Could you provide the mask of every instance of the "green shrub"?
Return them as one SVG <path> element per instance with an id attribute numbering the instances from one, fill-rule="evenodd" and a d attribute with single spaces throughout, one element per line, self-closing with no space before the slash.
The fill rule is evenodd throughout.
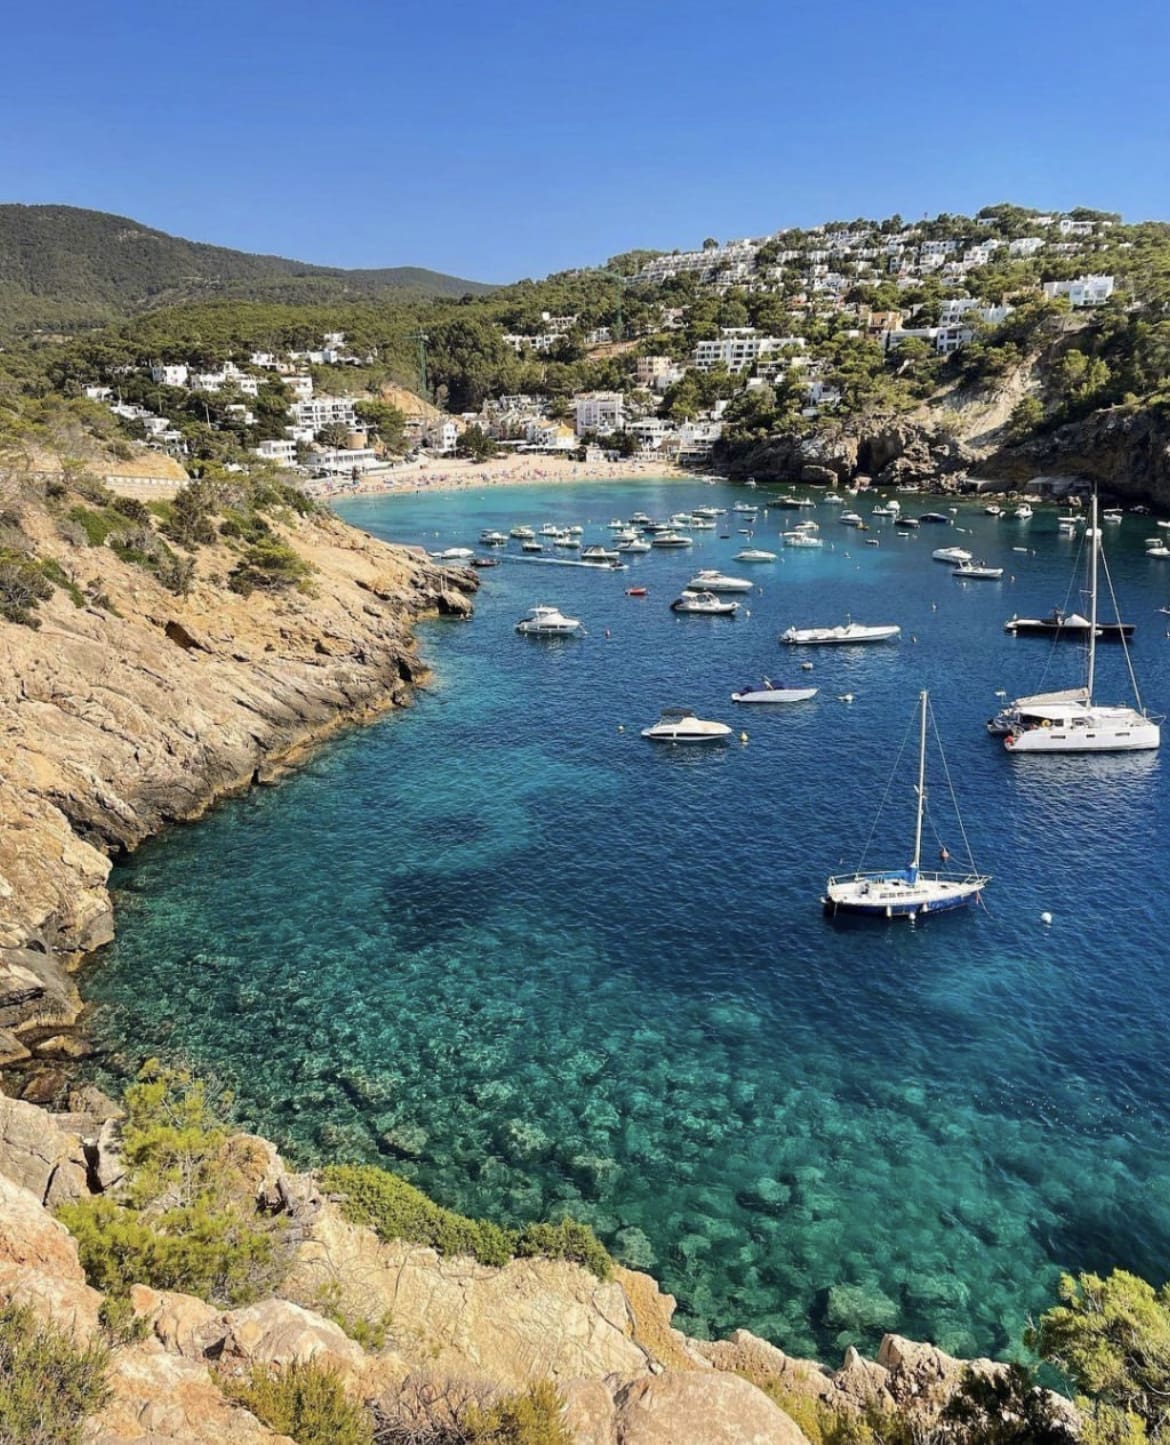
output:
<path id="1" fill-rule="evenodd" d="M 589 1227 L 567 1219 L 556 1225 L 531 1225 L 519 1232 L 485 1221 L 472 1219 L 439 1206 L 407 1181 L 375 1166 L 330 1166 L 321 1173 L 323 1188 L 341 1195 L 343 1211 L 352 1221 L 368 1225 L 384 1240 L 400 1240 L 432 1246 L 442 1255 L 466 1254 L 487 1265 L 502 1266 L 514 1257 L 538 1255 L 577 1261 L 602 1279 L 608 1278 L 613 1263 Z"/>
<path id="2" fill-rule="evenodd" d="M 100 546 L 104 544 L 111 533 L 124 529 L 126 525 L 126 519 L 108 509 L 97 511 L 79 504 L 71 508 L 68 514 L 70 520 L 76 523 L 84 532 L 90 546 Z"/>
<path id="3" fill-rule="evenodd" d="M 377 1353 L 385 1349 L 394 1318 L 389 1310 L 372 1316 L 352 1313 L 345 1308 L 339 1284 L 333 1283 L 320 1288 L 310 1303 L 310 1309 L 338 1325 L 347 1336 L 368 1352 Z"/>
<path id="4" fill-rule="evenodd" d="M 312 568 L 295 550 L 272 535 L 248 546 L 240 563 L 230 572 L 228 584 L 231 590 L 246 596 L 256 589 L 277 590 L 302 584 L 311 575 Z"/>
<path id="5" fill-rule="evenodd" d="M 100 1345 L 79 1349 L 68 1336 L 51 1326 L 40 1324 L 30 1308 L 9 1303 L 0 1307 L 0 1441 L 23 1445 L 77 1445 L 85 1417 L 101 1408 L 108 1396 L 105 1375 L 107 1355 Z"/>
<path id="6" fill-rule="evenodd" d="M 219 504 L 219 492 L 215 485 L 204 480 L 190 481 L 180 489 L 171 504 L 170 518 L 166 525 L 167 534 L 184 546 L 191 548 L 214 541 L 212 518 Z"/>
<path id="7" fill-rule="evenodd" d="M 65 572 L 63 568 L 53 559 L 42 559 L 39 564 L 41 572 L 51 582 L 66 592 L 76 607 L 83 608 L 86 604 L 86 599 L 81 590 Z"/>
<path id="8" fill-rule="evenodd" d="M 959 1388 L 942 1411 L 941 1421 L 949 1427 L 948 1436 L 959 1445 L 1069 1445 L 1071 1437 L 1061 1418 L 1055 1414 L 1049 1393 L 1038 1387 L 1033 1372 L 1021 1365 L 1012 1363 L 1004 1373 L 989 1377 L 969 1370 Z"/>
<path id="9" fill-rule="evenodd" d="M 137 498 L 119 495 L 115 497 L 112 503 L 113 509 L 133 522 L 143 526 L 149 526 L 151 522 L 151 513 L 147 505 Z"/>
<path id="10" fill-rule="evenodd" d="M 349 1402 L 337 1374 L 313 1363 L 294 1362 L 283 1371 L 277 1372 L 261 1366 L 254 1367 L 247 1381 L 223 1381 L 224 1392 L 244 1405 L 264 1424 L 276 1432 L 290 1436 L 300 1445 L 372 1445 L 373 1433 L 371 1422 L 361 1407 Z"/>
<path id="11" fill-rule="evenodd" d="M 241 539 L 250 543 L 258 543 L 271 536 L 271 529 L 263 517 L 254 512 L 248 512 L 238 509 L 231 509 L 227 513 L 219 528 L 220 535 L 227 538 Z"/>
<path id="12" fill-rule="evenodd" d="M 40 603 L 52 595 L 53 589 L 40 564 L 30 555 L 6 548 L 0 548 L 0 619 L 34 628 L 39 627 L 40 622 L 35 613 Z"/>
<path id="13" fill-rule="evenodd" d="M 553 1386 L 546 1381 L 536 1383 L 520 1393 L 505 1397 L 488 1406 L 471 1406 L 462 1422 L 469 1445 L 574 1445 L 562 1417 L 563 1403 Z"/>

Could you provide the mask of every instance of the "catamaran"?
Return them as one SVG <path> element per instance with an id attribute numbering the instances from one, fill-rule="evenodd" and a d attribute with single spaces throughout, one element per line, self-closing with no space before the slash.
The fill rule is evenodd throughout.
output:
<path id="1" fill-rule="evenodd" d="M 1143 708 L 1122 624 L 1113 635 L 1121 643 L 1136 704 L 1102 704 L 1094 701 L 1096 650 L 1103 630 L 1098 622 L 1098 570 L 1103 568 L 1116 611 L 1116 599 L 1101 548 L 1101 534 L 1097 519 L 1097 499 L 1094 493 L 1088 537 L 1090 542 L 1089 587 L 1090 608 L 1087 623 L 1087 663 L 1084 687 L 1018 698 L 987 723 L 989 732 L 1004 735 L 1004 745 L 1012 754 L 1147 751 L 1160 747 L 1160 718 L 1152 716 Z"/>
<path id="2" fill-rule="evenodd" d="M 920 729 L 913 856 L 908 867 L 867 871 L 829 877 L 822 901 L 826 914 L 833 915 L 840 913 L 857 914 L 883 918 L 910 917 L 950 910 L 978 900 L 990 877 L 976 872 L 968 850 L 969 867 L 967 872 L 926 871 L 920 867 L 926 798 L 926 750 L 929 709 L 928 693 L 924 690 L 919 695 Z M 947 862 L 950 856 L 944 845 L 940 850 L 940 861 Z"/>

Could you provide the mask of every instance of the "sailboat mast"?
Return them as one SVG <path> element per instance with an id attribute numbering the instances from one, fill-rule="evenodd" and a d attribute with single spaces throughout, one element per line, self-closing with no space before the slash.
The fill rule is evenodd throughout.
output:
<path id="1" fill-rule="evenodd" d="M 1098 586 L 1098 566 L 1100 535 L 1098 520 L 1098 498 L 1095 486 L 1092 494 L 1090 524 L 1091 528 L 1090 579 L 1090 623 L 1088 647 L 1087 683 L 1088 701 L 1092 701 L 1094 685 L 1098 606 L 1097 600 Z"/>
<path id="2" fill-rule="evenodd" d="M 920 861 L 925 797 L 925 777 L 928 691 L 924 690 L 920 693 L 921 713 L 919 763 L 917 789 L 917 809 L 914 853 L 910 869 L 913 879 L 916 879 Z"/>

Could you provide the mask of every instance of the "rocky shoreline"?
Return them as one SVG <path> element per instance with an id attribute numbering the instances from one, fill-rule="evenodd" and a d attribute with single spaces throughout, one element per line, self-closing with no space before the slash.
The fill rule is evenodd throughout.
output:
<path id="1" fill-rule="evenodd" d="M 107 547 L 77 547 L 37 500 L 25 500 L 10 512 L 41 558 L 71 582 L 40 605 L 37 628 L 0 622 L 0 1065 L 25 1076 L 8 1084 L 46 1101 L 63 1081 L 62 1066 L 87 1051 L 75 1030 L 83 1008 L 74 977 L 87 955 L 113 938 L 114 918 L 107 882 L 111 861 L 173 823 L 197 818 L 220 799 L 280 775 L 335 730 L 408 703 L 424 672 L 410 630 L 420 618 L 469 616 L 477 578 L 468 571 L 438 567 L 417 550 L 383 544 L 324 513 L 287 517 L 274 528 L 312 569 L 309 586 L 242 596 L 224 583 L 237 555 L 220 542 L 199 549 L 190 590 L 179 596 Z M 79 588 L 101 604 L 79 606 Z"/>

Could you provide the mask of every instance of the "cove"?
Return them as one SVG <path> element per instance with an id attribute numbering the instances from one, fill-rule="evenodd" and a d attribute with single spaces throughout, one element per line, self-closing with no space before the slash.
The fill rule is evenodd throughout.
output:
<path id="1" fill-rule="evenodd" d="M 150 1052 L 184 1059 L 232 1084 L 242 1117 L 302 1163 L 366 1159 L 398 1170 L 450 1206 L 512 1223 L 568 1212 L 593 1224 L 619 1259 L 654 1272 L 679 1299 L 681 1327 L 705 1335 L 743 1325 L 800 1354 L 873 1343 L 889 1327 L 962 1355 L 1010 1352 L 1028 1315 L 1049 1303 L 1058 1269 L 1128 1267 L 1161 1284 L 1170 1240 L 1166 954 L 1156 905 L 1170 812 L 1160 756 L 1011 759 L 982 729 L 1000 688 L 1012 694 L 1077 682 L 1078 654 L 1003 635 L 1006 616 L 1042 613 L 1066 599 L 1075 548 L 1043 511 L 1024 529 L 962 506 L 951 529 L 924 527 L 907 538 L 875 523 L 873 549 L 818 507 L 826 550 L 792 553 L 752 573 L 759 586 L 736 621 L 674 617 L 667 604 L 700 565 L 738 572 L 733 518 L 684 555 L 649 555 L 623 575 L 505 563 L 487 574 L 470 625 L 428 624 L 420 638 L 435 677 L 414 708 L 327 745 L 299 774 L 151 842 L 115 875 L 118 938 L 83 980 L 109 1069 L 132 1068 Z M 830 925 L 817 905 L 826 874 L 856 861 L 922 686 L 929 687 L 978 863 L 994 875 L 985 910 L 900 926 Z M 600 541 L 609 518 L 743 500 L 741 488 L 647 482 L 369 499 L 345 505 L 346 518 L 380 536 L 429 546 L 473 545 L 481 528 L 580 522 Z M 1157 613 L 1168 579 L 1142 552 L 1143 518 L 1129 518 L 1105 537 L 1143 686 L 1153 703 L 1170 700 L 1170 645 Z M 844 617 L 902 624 L 901 643 L 801 659 L 776 643 L 783 627 L 838 622 Z M 747 729 L 749 742 L 697 753 L 645 744 L 637 731 L 674 703 Z M 729 692 L 762 674 L 813 680 L 819 697 L 798 707 L 737 713 Z M 551 644 L 515 636 L 515 619 L 534 602 L 553 602 L 585 622 L 587 637 Z M 963 586 L 929 558 L 932 546 L 961 542 L 1016 580 Z M 895 788 L 874 843 L 878 858 L 904 862 L 911 802 Z M 796 514 L 773 511 L 756 524 L 755 544 L 771 547 Z M 1102 663 L 1121 697 L 1121 659 Z"/>

